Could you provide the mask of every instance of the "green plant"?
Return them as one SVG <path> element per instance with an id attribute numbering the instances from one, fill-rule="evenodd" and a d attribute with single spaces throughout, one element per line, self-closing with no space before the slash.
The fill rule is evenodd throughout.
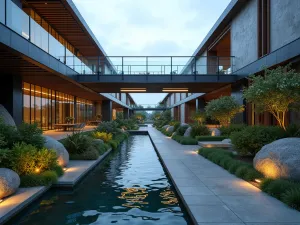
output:
<path id="1" fill-rule="evenodd" d="M 37 147 L 37 148 L 41 148 L 43 147 L 45 142 L 45 138 L 42 136 L 43 132 L 38 126 L 35 122 L 34 124 L 23 123 L 18 127 L 19 138 L 19 142 L 23 142 L 27 144 L 30 144 Z"/>
<path id="2" fill-rule="evenodd" d="M 192 120 L 198 123 L 198 125 L 202 126 L 204 123 L 206 119 L 206 113 L 201 111 L 196 111 L 191 117 Z"/>
<path id="3" fill-rule="evenodd" d="M 118 142 L 115 140 L 111 140 L 107 143 L 113 148 L 111 149 L 116 150 L 118 147 Z"/>
<path id="4" fill-rule="evenodd" d="M 292 109 L 293 104 L 300 101 L 300 74 L 293 69 L 291 69 L 291 64 L 283 67 L 280 66 L 274 69 L 265 69 L 264 76 L 256 76 L 254 75 L 250 76 L 251 85 L 248 88 L 244 89 L 244 97 L 248 103 L 253 103 L 257 112 L 270 112 L 274 116 L 278 123 L 281 128 L 286 129 L 286 122 L 285 118 L 287 113 L 289 109 Z"/>
<path id="5" fill-rule="evenodd" d="M 180 126 L 177 130 L 177 134 L 181 136 L 183 136 L 185 132 L 188 128 L 190 126 L 186 125 L 182 125 L 184 126 Z"/>
<path id="6" fill-rule="evenodd" d="M 180 144 L 185 145 L 198 145 L 198 141 L 195 139 L 191 137 L 181 137 Z"/>
<path id="7" fill-rule="evenodd" d="M 198 125 L 193 125 L 192 128 L 191 133 L 191 137 L 195 138 L 197 136 L 203 136 L 210 135 L 210 131 L 209 130 L 206 126 Z"/>
<path id="8" fill-rule="evenodd" d="M 114 134 L 118 132 L 118 123 L 115 121 L 102 121 L 104 122 L 100 123 L 96 129 L 96 131 L 101 132 L 109 133 Z"/>
<path id="9" fill-rule="evenodd" d="M 295 186 L 294 182 L 286 180 L 278 179 L 279 180 L 274 180 L 271 182 L 269 184 L 266 188 L 266 192 L 276 198 L 281 199 L 281 195 L 286 191 L 290 190 Z"/>
<path id="10" fill-rule="evenodd" d="M 221 132 L 222 136 L 224 136 L 228 137 L 234 132 L 240 131 L 244 129 L 245 127 L 246 129 L 246 125 L 244 124 L 232 124 L 226 127 L 227 126 L 224 126 L 220 127 L 219 129 Z"/>
<path id="11" fill-rule="evenodd" d="M 105 142 L 107 142 L 111 140 L 113 136 L 111 133 L 102 132 L 98 132 L 96 131 L 92 133 L 92 137 L 96 139 L 100 139 L 104 141 Z"/>
<path id="12" fill-rule="evenodd" d="M 238 167 L 234 173 L 237 177 L 244 179 L 244 178 L 246 175 L 248 171 L 249 167 L 250 166 L 242 166 Z"/>
<path id="13" fill-rule="evenodd" d="M 289 190 L 282 194 L 282 201 L 291 207 L 295 209 L 300 211 L 300 187 L 296 187 Z"/>
<path id="14" fill-rule="evenodd" d="M 65 116 L 65 121 L 66 123 L 70 123 L 74 121 L 75 119 L 75 118 L 71 116 L 67 116 L 66 118 Z"/>
<path id="15" fill-rule="evenodd" d="M 228 126 L 230 123 L 232 118 L 238 113 L 240 113 L 244 111 L 244 106 L 238 103 L 233 97 L 229 96 L 224 96 L 217 99 L 215 99 L 209 102 L 208 103 L 205 107 L 206 115 L 212 119 L 219 121 L 222 126 Z"/>
<path id="16" fill-rule="evenodd" d="M 169 124 L 170 126 L 174 126 L 174 128 L 173 132 L 176 132 L 178 128 L 179 128 L 181 123 L 178 121 L 173 120 L 173 122 L 172 120 Z"/>
<path id="17" fill-rule="evenodd" d="M 222 136 L 196 136 L 196 138 L 195 136 L 196 140 L 201 141 L 221 141 L 227 138 L 228 137 Z"/>
<path id="18" fill-rule="evenodd" d="M 62 176 L 64 173 L 64 171 L 62 167 L 58 165 L 56 165 L 54 166 L 50 169 L 56 173 L 58 177 Z"/>
<path id="19" fill-rule="evenodd" d="M 93 141 L 94 140 L 90 137 L 81 133 L 75 133 L 71 135 L 68 135 L 62 142 L 64 146 L 70 154 L 81 154 L 88 150 L 92 145 Z"/>
<path id="20" fill-rule="evenodd" d="M 230 137 L 231 140 L 237 152 L 241 155 L 255 155 L 263 146 L 272 142 L 285 136 L 285 134 L 284 130 L 279 127 L 254 126 L 249 126 L 238 132 L 233 132 Z"/>
<path id="21" fill-rule="evenodd" d="M 7 148 L 11 149 L 14 144 L 14 143 L 19 142 L 19 135 L 16 127 L 8 125 L 4 123 L 2 118 L 0 116 L 0 128 L 1 144 L 1 148 Z"/>
<path id="22" fill-rule="evenodd" d="M 273 183 L 273 179 L 269 178 L 266 178 L 262 179 L 262 180 L 260 184 L 260 189 L 265 192 L 267 192 L 267 188 L 272 181 Z"/>
<path id="23" fill-rule="evenodd" d="M 48 186 L 52 184 L 57 182 L 58 177 L 55 171 L 45 171 L 45 172 L 38 174 L 31 174 L 25 175 L 20 177 L 21 181 L 21 186 L 24 187 L 43 186 Z"/>
<path id="24" fill-rule="evenodd" d="M 94 147 L 90 148 L 88 150 L 80 154 L 70 154 L 70 159 L 73 160 L 94 160 L 98 159 L 99 155 L 99 154 L 98 150 Z"/>
<path id="25" fill-rule="evenodd" d="M 164 129 L 160 128 L 162 129 L 159 129 L 163 134 L 169 137 L 173 136 L 172 135 L 172 132 L 169 132 Z"/>
<path id="26" fill-rule="evenodd" d="M 10 168 L 20 175 L 26 175 L 35 173 L 39 173 L 48 170 L 50 170 L 55 167 L 58 166 L 57 161 L 57 156 L 55 151 L 46 149 L 45 148 L 41 149 L 37 149 L 35 146 L 24 144 L 26 143 L 18 143 L 13 146 L 11 155 L 10 164 Z"/>

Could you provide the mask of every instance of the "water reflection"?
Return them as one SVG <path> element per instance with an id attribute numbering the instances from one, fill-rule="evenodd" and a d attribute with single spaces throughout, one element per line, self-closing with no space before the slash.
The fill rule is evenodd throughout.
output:
<path id="1" fill-rule="evenodd" d="M 111 223 L 137 225 L 168 224 L 181 225 L 188 224 L 185 214 L 181 209 L 173 189 L 159 161 L 148 136 L 133 136 L 123 145 L 121 150 L 117 151 L 99 166 L 72 192 L 68 192 L 54 191 L 45 196 L 39 203 L 31 207 L 25 215 L 11 224 L 45 225 L 60 224 L 80 225 L 83 224 L 102 224 L 106 225 Z"/>

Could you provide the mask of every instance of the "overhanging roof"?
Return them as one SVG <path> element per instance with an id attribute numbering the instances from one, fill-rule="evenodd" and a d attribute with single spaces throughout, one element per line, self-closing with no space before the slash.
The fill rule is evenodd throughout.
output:
<path id="1" fill-rule="evenodd" d="M 76 7 L 72 0 L 25 0 L 24 2 L 34 9 L 37 13 L 41 16 L 61 35 L 72 45 L 84 56 L 107 56 L 104 50 L 97 40 L 95 36 L 85 21 Z"/>

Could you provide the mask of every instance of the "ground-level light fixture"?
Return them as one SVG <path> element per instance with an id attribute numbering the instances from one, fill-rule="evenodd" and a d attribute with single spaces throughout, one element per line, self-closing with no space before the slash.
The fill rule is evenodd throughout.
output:
<path id="1" fill-rule="evenodd" d="M 163 87 L 162 92 L 188 92 L 189 91 L 188 88 L 164 88 Z"/>
<path id="2" fill-rule="evenodd" d="M 120 91 L 123 92 L 146 92 L 147 91 L 146 88 L 121 88 Z"/>
<path id="3" fill-rule="evenodd" d="M 256 184 L 257 183 L 261 183 L 262 182 L 261 179 L 255 179 Z"/>

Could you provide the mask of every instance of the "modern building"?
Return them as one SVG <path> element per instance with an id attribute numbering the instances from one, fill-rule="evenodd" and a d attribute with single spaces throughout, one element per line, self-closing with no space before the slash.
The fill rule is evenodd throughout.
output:
<path id="1" fill-rule="evenodd" d="M 246 105 L 246 110 L 234 119 L 234 123 L 246 123 L 250 125 L 258 124 L 267 125 L 275 125 L 276 121 L 270 113 L 255 113 L 254 105 L 247 104 L 243 101 L 242 94 L 242 88 L 250 84 L 247 78 L 250 74 L 262 74 L 264 67 L 273 68 L 279 65 L 285 65 L 291 62 L 292 68 L 300 72 L 300 0 L 232 0 L 196 50 L 193 55 L 197 59 L 195 67 L 191 66 L 192 60 L 187 64 L 186 69 L 195 68 L 193 72 L 197 74 L 207 74 L 211 73 L 238 75 L 237 81 L 207 93 L 169 93 L 163 100 L 171 110 L 175 119 L 184 122 L 190 122 L 190 115 L 197 110 L 203 110 L 205 106 L 208 102 L 221 96 L 233 96 L 241 103 Z M 291 123 L 300 123 L 300 113 L 289 112 L 286 119 Z M 219 59 L 223 59 L 223 63 L 215 62 Z M 183 73 L 189 73 L 184 70 Z M 213 56 L 216 56 L 215 61 Z"/>
<path id="2" fill-rule="evenodd" d="M 123 93 L 98 93 L 80 84 L 70 77 L 80 73 L 90 73 L 95 65 L 90 63 L 92 57 L 106 56 L 105 52 L 71 0 L 53 0 L 49 1 L 29 0 L 0 0 L 0 72 L 1 76 L 0 91 L 0 102 L 9 112 L 13 117 L 17 125 L 23 121 L 29 123 L 38 123 L 43 130 L 53 129 L 55 123 L 65 123 L 65 118 L 70 116 L 75 118 L 75 122 L 80 123 L 95 119 L 97 115 L 101 114 L 103 120 L 111 120 L 115 115 L 117 111 L 124 111 L 125 118 L 129 116 L 131 108 L 130 106 L 135 104 L 129 94 Z M 113 66 L 106 62 L 104 69 L 113 71 Z"/>

